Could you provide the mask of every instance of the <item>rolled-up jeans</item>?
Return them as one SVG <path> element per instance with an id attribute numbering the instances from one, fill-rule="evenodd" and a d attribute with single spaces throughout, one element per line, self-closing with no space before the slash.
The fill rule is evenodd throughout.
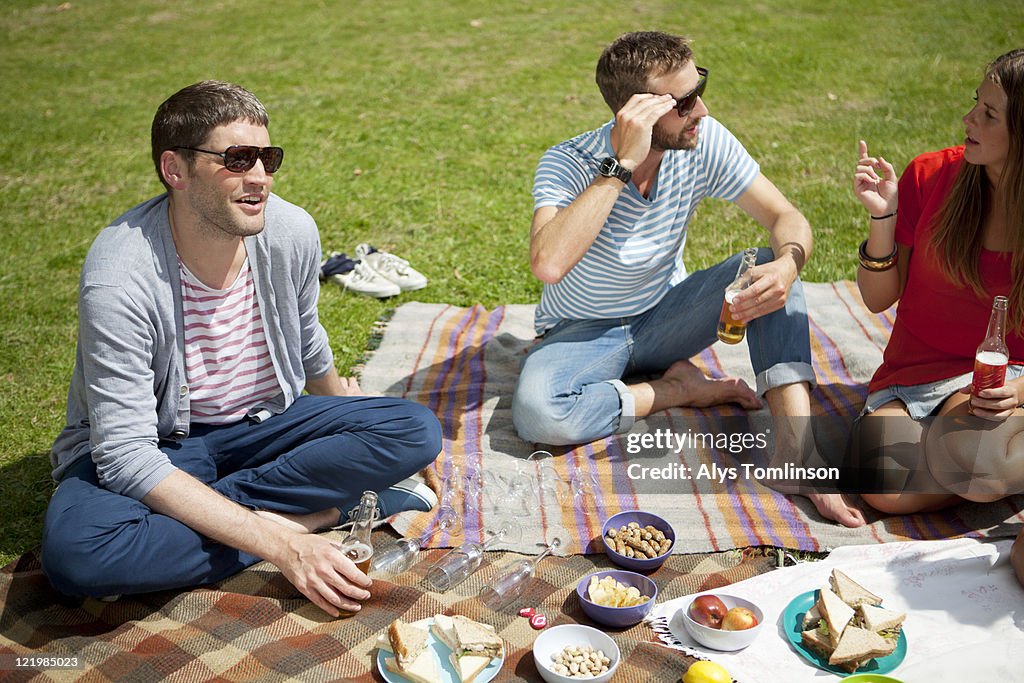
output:
<path id="1" fill-rule="evenodd" d="M 627 376 L 663 373 L 671 364 L 698 354 L 717 340 L 717 327 L 726 288 L 734 279 L 743 254 L 737 254 L 722 262 L 691 274 L 669 290 L 659 303 L 641 314 L 613 319 L 564 320 L 546 332 L 524 360 L 513 400 L 513 422 L 520 437 L 529 442 L 557 445 L 583 444 L 611 434 L 628 431 L 636 419 L 634 398 L 622 380 Z M 799 279 L 790 290 L 785 307 L 749 322 L 746 333 L 751 364 L 756 376 L 756 390 L 761 396 L 770 389 L 800 382 L 816 385 L 811 358 L 806 302 Z M 758 264 L 773 260 L 772 250 L 763 247 L 758 254 Z"/>

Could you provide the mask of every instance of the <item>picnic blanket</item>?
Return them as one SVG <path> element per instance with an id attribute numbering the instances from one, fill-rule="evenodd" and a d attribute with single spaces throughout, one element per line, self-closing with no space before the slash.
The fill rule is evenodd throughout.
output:
<path id="1" fill-rule="evenodd" d="M 429 566 L 445 551 L 430 549 L 408 573 L 387 580 L 374 576 L 373 598 L 353 617 L 332 620 L 297 592 L 271 564 L 260 563 L 223 582 L 207 588 L 127 596 L 115 602 L 71 600 L 55 593 L 42 573 L 36 553 L 29 553 L 0 571 L 0 681 L 183 681 L 194 683 L 209 681 L 377 681 L 375 639 L 396 616 L 412 622 L 441 612 L 464 614 L 495 626 L 507 645 L 506 660 L 495 681 L 539 681 L 531 650 L 536 633 L 516 611 L 527 604 L 544 612 L 552 624 L 589 623 L 573 593 L 577 582 L 589 572 L 610 567 L 606 556 L 549 557 L 540 563 L 536 577 L 520 602 L 500 612 L 489 611 L 476 597 L 481 587 L 520 555 L 488 552 L 480 569 L 461 585 L 442 595 L 424 590 L 422 580 Z M 730 584 L 770 570 L 775 564 L 771 557 L 737 552 L 672 557 L 652 577 L 658 585 L 660 600 Z M 612 632 L 625 660 L 616 674 L 616 681 L 627 683 L 675 681 L 693 659 L 661 645 L 650 628 L 643 624 Z M 14 658 L 45 655 L 78 659 L 78 669 L 14 669 Z M 394 534 L 380 529 L 374 533 L 375 546 L 386 542 Z"/>
<path id="2" fill-rule="evenodd" d="M 968 538 L 944 541 L 921 541 L 838 548 L 822 561 L 802 563 L 731 585 L 725 593 L 753 601 L 764 610 L 764 630 L 748 648 L 732 653 L 715 652 L 694 642 L 685 630 L 677 611 L 690 603 L 688 597 L 661 602 L 650 615 L 650 622 L 668 646 L 722 663 L 739 683 L 763 682 L 765 670 L 772 672 L 771 680 L 796 683 L 830 678 L 803 658 L 790 646 L 785 633 L 793 633 L 803 608 L 786 615 L 787 605 L 807 603 L 799 596 L 827 585 L 831 570 L 836 567 L 883 599 L 883 607 L 907 614 L 903 627 L 906 644 L 905 659 L 891 674 L 907 683 L 924 683 L 934 681 L 1020 681 L 1020 653 L 1024 646 L 1024 590 L 1016 580 L 1009 562 L 1010 540 L 985 544 Z"/>
<path id="3" fill-rule="evenodd" d="M 1024 498 L 1018 496 L 988 505 L 966 504 L 939 513 L 889 517 L 869 512 L 871 525 L 851 530 L 823 520 L 804 496 L 784 496 L 754 481 L 685 483 L 672 490 L 645 488 L 628 476 L 630 438 L 668 426 L 682 433 L 686 425 L 740 419 L 747 413 L 732 405 L 703 410 L 673 409 L 637 422 L 629 434 L 608 437 L 576 448 L 556 449 L 524 442 L 516 435 L 511 420 L 511 401 L 521 359 L 533 342 L 533 305 L 507 305 L 491 310 L 409 302 L 399 307 L 384 328 L 382 339 L 362 372 L 361 383 L 366 392 L 406 397 L 432 407 L 443 426 L 444 452 L 434 466 L 439 479 L 451 481 L 457 507 L 464 512 L 461 526 L 451 532 L 438 527 L 438 512 L 400 515 L 391 522 L 403 535 L 423 535 L 428 547 L 448 547 L 466 538 L 479 541 L 506 520 L 523 526 L 521 540 L 496 546 L 531 553 L 536 542 L 555 534 L 568 535 L 572 552 L 600 552 L 601 523 L 617 511 L 637 508 L 660 513 L 674 526 L 677 537 L 675 552 L 703 552 L 762 545 L 820 552 L 841 545 L 968 536 L 1005 536 L 1007 521 L 1020 520 Z M 812 394 L 812 414 L 832 429 L 818 448 L 833 451 L 844 448 L 846 432 L 833 424 L 837 418 L 847 426 L 863 405 L 867 381 L 879 363 L 895 317 L 893 309 L 875 315 L 864 307 L 854 282 L 805 283 L 814 367 L 819 384 Z M 717 343 L 693 360 L 710 376 L 737 375 L 754 384 L 745 342 L 733 346 Z M 718 462 L 719 454 L 706 448 L 692 448 L 680 453 L 682 464 L 692 470 Z M 529 457 L 537 449 L 547 449 L 554 456 L 538 461 Z"/>

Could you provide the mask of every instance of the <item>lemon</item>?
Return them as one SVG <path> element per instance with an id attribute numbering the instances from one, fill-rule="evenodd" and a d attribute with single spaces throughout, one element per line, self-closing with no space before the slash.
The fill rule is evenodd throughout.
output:
<path id="1" fill-rule="evenodd" d="M 681 679 L 681 683 L 732 683 L 732 678 L 728 671 L 721 665 L 711 661 L 697 661 L 689 667 Z"/>

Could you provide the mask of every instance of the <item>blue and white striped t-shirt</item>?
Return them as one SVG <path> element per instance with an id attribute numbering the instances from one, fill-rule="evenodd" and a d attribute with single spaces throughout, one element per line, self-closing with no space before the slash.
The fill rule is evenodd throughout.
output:
<path id="1" fill-rule="evenodd" d="M 671 287 L 687 277 L 682 258 L 690 217 L 702 198 L 713 197 L 735 202 L 756 178 L 760 168 L 738 140 L 720 123 L 708 116 L 700 121 L 698 144 L 693 150 L 670 150 L 665 153 L 649 198 L 645 198 L 631 182 L 623 189 L 599 235 L 583 257 L 559 283 L 545 285 L 534 317 L 538 335 L 564 319 L 604 319 L 637 315 L 656 305 Z M 541 159 L 533 182 L 535 209 L 546 206 L 567 207 L 596 179 L 601 160 L 614 154 L 609 138 L 613 120 L 604 126 L 550 148 Z"/>

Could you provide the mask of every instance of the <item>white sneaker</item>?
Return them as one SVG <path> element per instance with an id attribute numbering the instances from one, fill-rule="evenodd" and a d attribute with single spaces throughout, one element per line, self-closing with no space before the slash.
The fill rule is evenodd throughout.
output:
<path id="1" fill-rule="evenodd" d="M 321 279 L 334 281 L 344 289 L 376 298 L 384 298 L 400 294 L 401 288 L 396 284 L 381 276 L 366 263 L 359 260 L 353 260 L 343 253 L 334 252 L 321 263 Z"/>
<path id="2" fill-rule="evenodd" d="M 357 245 L 355 252 L 356 258 L 366 263 L 381 276 L 398 285 L 402 291 L 410 291 L 422 289 L 427 285 L 427 278 L 421 273 L 412 268 L 407 261 L 387 252 L 378 249 L 367 243 Z"/>

